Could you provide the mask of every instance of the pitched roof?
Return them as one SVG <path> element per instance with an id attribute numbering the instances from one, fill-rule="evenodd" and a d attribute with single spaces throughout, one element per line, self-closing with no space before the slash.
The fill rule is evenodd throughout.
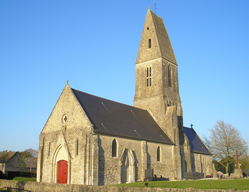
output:
<path id="1" fill-rule="evenodd" d="M 196 133 L 193 128 L 191 128 L 183 127 L 185 135 L 186 135 L 189 141 L 190 149 L 191 147 L 191 152 L 196 153 L 200 153 L 204 154 L 211 155 L 211 154 L 207 147 L 206 147 L 202 141 Z"/>
<path id="2" fill-rule="evenodd" d="M 109 100 L 95 96 L 73 89 L 72 90 L 91 122 L 94 126 L 94 132 L 99 133 L 117 136 L 126 137 L 142 140 L 152 141 L 157 142 L 169 144 L 173 144 L 171 140 L 168 137 L 161 129 L 158 125 L 146 110 L 144 110 Z"/>
<path id="3" fill-rule="evenodd" d="M 0 152 L 0 163 L 5 163 L 9 161 L 10 158 L 11 160 L 11 156 L 12 158 L 15 154 L 16 153 L 18 152 Z"/>

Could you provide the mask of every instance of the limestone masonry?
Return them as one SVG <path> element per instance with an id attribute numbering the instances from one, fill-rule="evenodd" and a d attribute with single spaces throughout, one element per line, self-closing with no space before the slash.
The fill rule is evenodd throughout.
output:
<path id="1" fill-rule="evenodd" d="M 193 129 L 183 127 L 183 119 L 181 101 L 179 93 L 178 76 L 178 66 L 171 43 L 162 19 L 149 10 L 148 10 L 142 34 L 136 61 L 136 74 L 134 106 L 129 106 L 85 93 L 72 88 L 66 84 L 40 135 L 37 168 L 37 182 L 94 185 L 105 185 L 141 181 L 145 181 L 145 170 L 153 170 L 154 176 L 172 179 L 182 179 L 185 172 L 202 172 L 204 176 L 213 174 L 211 153 Z"/>

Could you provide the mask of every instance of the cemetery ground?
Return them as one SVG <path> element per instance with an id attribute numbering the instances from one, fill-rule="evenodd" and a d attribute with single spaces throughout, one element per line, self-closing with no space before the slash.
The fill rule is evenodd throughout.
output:
<path id="1" fill-rule="evenodd" d="M 112 185 L 114 186 L 135 187 L 146 187 L 145 183 L 149 183 L 147 187 L 154 188 L 179 188 L 184 189 L 188 188 L 203 189 L 222 189 L 226 190 L 230 189 L 245 190 L 249 190 L 249 178 L 245 178 L 247 179 L 227 179 L 207 180 L 196 180 L 176 181 L 156 181 L 140 182 L 125 184 Z M 12 180 L 25 181 L 29 181 L 36 182 L 35 178 L 17 177 Z M 1 189 L 0 190 L 1 191 L 5 191 L 7 190 Z"/>
<path id="2" fill-rule="evenodd" d="M 203 189 L 230 189 L 245 190 L 249 190 L 249 179 L 218 179 L 216 180 L 196 180 L 176 181 L 154 181 L 144 182 L 140 182 L 125 184 L 113 185 L 115 186 L 134 187 L 146 187 L 144 183 L 148 183 L 148 187 L 161 188 L 180 188 L 184 189 L 188 188 Z"/>

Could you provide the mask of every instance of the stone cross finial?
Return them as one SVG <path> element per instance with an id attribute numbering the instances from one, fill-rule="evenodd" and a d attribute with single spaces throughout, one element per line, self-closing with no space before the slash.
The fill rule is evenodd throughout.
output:
<path id="1" fill-rule="evenodd" d="M 232 155 L 235 157 L 236 157 L 236 169 L 240 168 L 238 166 L 238 157 L 242 155 L 238 155 L 237 150 L 236 151 L 236 155 Z"/>
<path id="2" fill-rule="evenodd" d="M 155 9 L 155 15 L 156 13 L 156 8 L 157 10 L 156 5 L 156 1 L 154 5 L 155 5 L 154 11 Z"/>
<path id="3" fill-rule="evenodd" d="M 68 80 L 66 82 L 68 85 Z"/>

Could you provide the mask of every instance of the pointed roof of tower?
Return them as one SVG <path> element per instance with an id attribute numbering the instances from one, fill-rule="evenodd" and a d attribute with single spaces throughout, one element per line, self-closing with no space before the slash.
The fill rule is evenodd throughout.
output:
<path id="1" fill-rule="evenodd" d="M 171 43 L 166 29 L 163 21 L 161 17 L 159 17 L 155 14 L 149 9 L 148 9 L 142 34 L 139 47 L 136 63 L 139 63 L 154 59 L 161 58 L 163 58 L 177 65 L 177 63 Z M 151 47 L 148 46 L 148 42 L 150 38 L 151 40 Z"/>

